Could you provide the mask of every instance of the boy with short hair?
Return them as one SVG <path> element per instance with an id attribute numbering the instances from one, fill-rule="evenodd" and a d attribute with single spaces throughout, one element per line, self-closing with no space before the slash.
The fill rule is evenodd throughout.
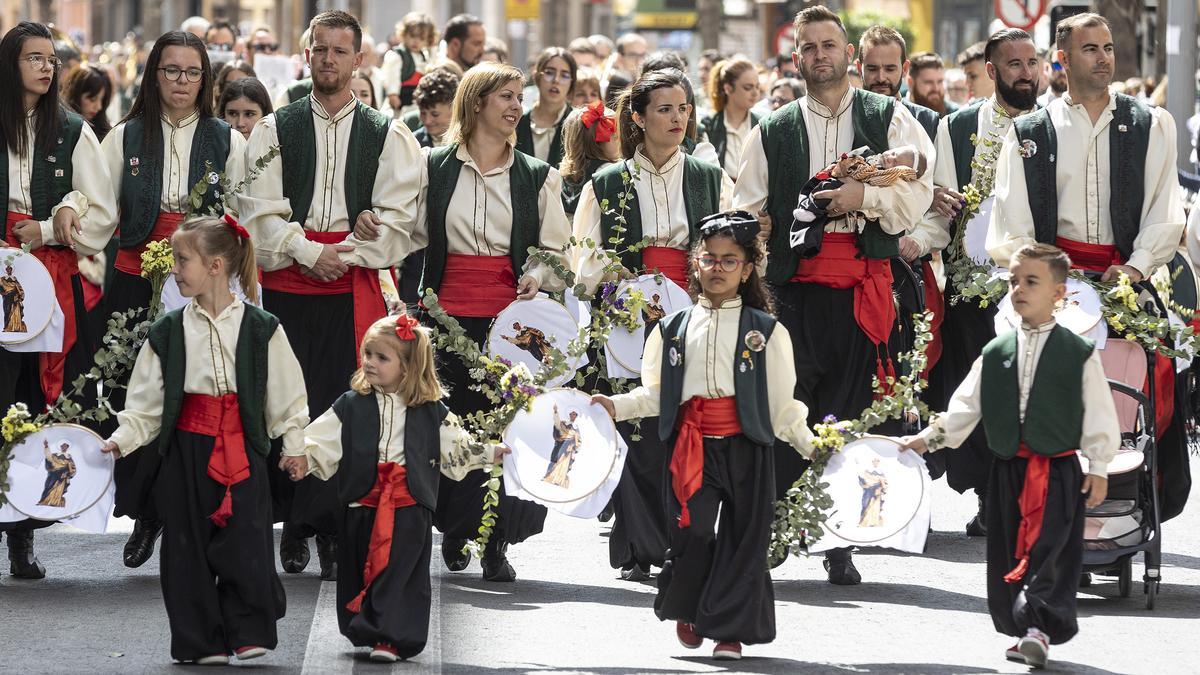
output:
<path id="1" fill-rule="evenodd" d="M 1023 246 L 1010 259 L 1012 305 L 1023 320 L 1020 329 L 992 339 L 952 397 L 946 413 L 936 416 L 925 430 L 900 442 L 920 453 L 960 445 L 982 419 L 994 458 L 990 474 L 987 506 L 987 589 L 989 611 L 998 631 L 1021 639 L 1006 651 L 1006 658 L 1038 668 L 1045 667 L 1049 644 L 1065 643 L 1077 633 L 1076 592 L 1082 569 L 1084 511 L 1101 503 L 1107 494 L 1107 465 L 1121 443 L 1114 403 L 1094 343 L 1055 324 L 1052 313 L 1065 294 L 1069 257 L 1056 247 L 1041 243 Z M 1086 478 L 1075 450 L 1089 460 Z"/>

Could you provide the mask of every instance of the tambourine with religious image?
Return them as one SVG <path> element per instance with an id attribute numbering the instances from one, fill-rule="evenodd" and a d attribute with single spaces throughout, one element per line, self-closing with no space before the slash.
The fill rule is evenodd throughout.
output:
<path id="1" fill-rule="evenodd" d="M 172 274 L 167 276 L 166 280 L 163 285 L 161 299 L 163 310 L 168 312 L 187 305 L 191 298 L 182 295 L 174 275 Z M 258 287 L 257 302 L 251 303 L 241 286 L 240 281 L 236 278 L 230 277 L 230 290 L 233 295 L 245 303 L 262 307 L 262 290 L 260 283 Z"/>
<path id="2" fill-rule="evenodd" d="M 524 363 L 535 375 L 543 366 L 550 364 L 555 348 L 566 356 L 569 342 L 579 335 L 579 322 L 562 304 L 545 296 L 538 296 L 532 299 L 514 301 L 499 313 L 493 323 L 488 335 L 486 348 L 488 355 L 502 357 L 513 363 Z M 574 377 L 576 371 L 586 363 L 585 358 L 581 356 L 570 362 L 562 374 L 546 383 L 550 387 L 560 386 Z"/>
<path id="3" fill-rule="evenodd" d="M 53 280 L 48 270 L 36 257 L 20 248 L 0 247 L 0 345 L 15 345 L 33 340 L 48 327 L 58 303 Z"/>
<path id="4" fill-rule="evenodd" d="M 637 317 L 638 327 L 632 330 L 618 325 L 610 332 L 606 346 L 607 359 L 632 373 L 631 378 L 640 376 L 645 339 L 663 317 L 692 306 L 693 302 L 687 291 L 669 279 L 652 274 L 645 274 L 634 279 L 623 281 L 616 290 L 616 298 L 628 297 L 630 293 L 636 290 L 641 292 L 647 303 Z"/>
<path id="5" fill-rule="evenodd" d="M 44 521 L 66 520 L 84 513 L 104 497 L 112 481 L 115 460 L 112 455 L 100 452 L 104 442 L 98 434 L 80 425 L 61 423 L 48 425 L 24 438 L 12 451 L 8 479 L 10 489 L 5 495 L 12 509 L 26 517 Z"/>
<path id="6" fill-rule="evenodd" d="M 867 436 L 848 443 L 829 459 L 820 481 L 829 485 L 826 491 L 833 501 L 818 546 L 810 546 L 810 551 L 856 545 L 888 547 L 917 552 L 922 551 L 928 530 L 930 481 L 924 461 L 916 452 L 904 449 L 895 439 L 879 436 Z M 908 532 L 912 537 L 896 537 Z"/>
<path id="7" fill-rule="evenodd" d="M 620 478 L 625 460 L 626 446 L 617 432 L 614 422 L 601 406 L 591 404 L 591 395 L 572 389 L 559 388 L 549 390 L 534 398 L 529 409 L 519 412 L 503 433 L 503 441 L 512 450 L 504 459 L 505 486 L 507 494 L 539 503 L 574 517 L 591 518 L 599 514 L 607 504 Z"/>
<path id="8" fill-rule="evenodd" d="M 1078 335 L 1090 337 L 1100 328 L 1106 331 L 1101 323 L 1103 318 L 1101 298 L 1094 288 L 1086 282 L 1068 277 L 1066 284 L 1067 289 L 1065 298 L 1052 313 L 1058 324 Z M 997 334 L 1003 334 L 1019 328 L 1021 324 L 1021 318 L 1015 310 L 1009 293 L 999 303 L 994 321 Z"/>

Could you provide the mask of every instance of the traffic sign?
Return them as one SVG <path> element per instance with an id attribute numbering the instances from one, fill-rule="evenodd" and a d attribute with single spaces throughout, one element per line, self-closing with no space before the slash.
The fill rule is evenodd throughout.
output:
<path id="1" fill-rule="evenodd" d="M 1048 0 L 994 0 L 994 10 L 997 17 L 1007 26 L 1029 31 L 1045 13 Z"/>

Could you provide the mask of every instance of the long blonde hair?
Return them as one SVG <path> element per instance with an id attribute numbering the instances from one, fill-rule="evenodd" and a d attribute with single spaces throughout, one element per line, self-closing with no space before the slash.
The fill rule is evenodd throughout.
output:
<path id="1" fill-rule="evenodd" d="M 171 239 L 173 248 L 181 243 L 194 249 L 203 259 L 208 260 L 219 257 L 224 260 L 230 277 L 236 276 L 247 298 L 254 304 L 258 299 L 258 272 L 254 247 L 250 238 L 239 236 L 232 225 L 223 218 L 207 216 L 192 218 L 181 223 Z"/>
<path id="2" fill-rule="evenodd" d="M 434 352 L 430 329 L 422 326 L 413 327 L 414 339 L 402 340 L 396 335 L 397 317 L 389 315 L 374 322 L 364 335 L 360 349 L 360 360 L 365 357 L 365 351 L 368 345 L 386 345 L 397 355 L 402 367 L 398 391 L 407 406 L 415 406 L 444 398 L 447 394 L 436 372 Z M 370 394 L 373 389 L 360 366 L 352 375 L 350 386 L 356 392 L 363 395 Z"/>
<path id="3" fill-rule="evenodd" d="M 474 132 L 476 126 L 478 112 L 476 108 L 482 106 L 486 98 L 509 83 L 515 81 L 523 84 L 525 77 L 519 69 L 507 64 L 480 63 L 467 71 L 459 83 L 452 105 L 451 121 L 445 137 L 454 143 L 465 144 Z"/>

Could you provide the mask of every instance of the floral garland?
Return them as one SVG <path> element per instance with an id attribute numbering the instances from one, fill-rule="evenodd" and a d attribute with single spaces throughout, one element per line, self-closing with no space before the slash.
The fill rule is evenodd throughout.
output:
<path id="1" fill-rule="evenodd" d="M 912 418 L 928 419 L 932 412 L 920 397 L 928 383 L 921 376 L 927 364 L 926 349 L 933 337 L 929 329 L 933 314 L 927 312 L 913 316 L 915 337 L 913 349 L 898 357 L 904 376 L 886 378 L 886 384 L 873 377 L 873 388 L 877 398 L 856 420 L 838 420 L 830 414 L 814 427 L 812 463 L 776 504 L 768 552 L 772 565 L 782 562 L 792 548 L 801 548 L 808 541 L 820 539 L 833 502 L 827 491 L 829 484 L 821 480 L 828 462 L 847 442 L 860 438 L 886 420 Z"/>

